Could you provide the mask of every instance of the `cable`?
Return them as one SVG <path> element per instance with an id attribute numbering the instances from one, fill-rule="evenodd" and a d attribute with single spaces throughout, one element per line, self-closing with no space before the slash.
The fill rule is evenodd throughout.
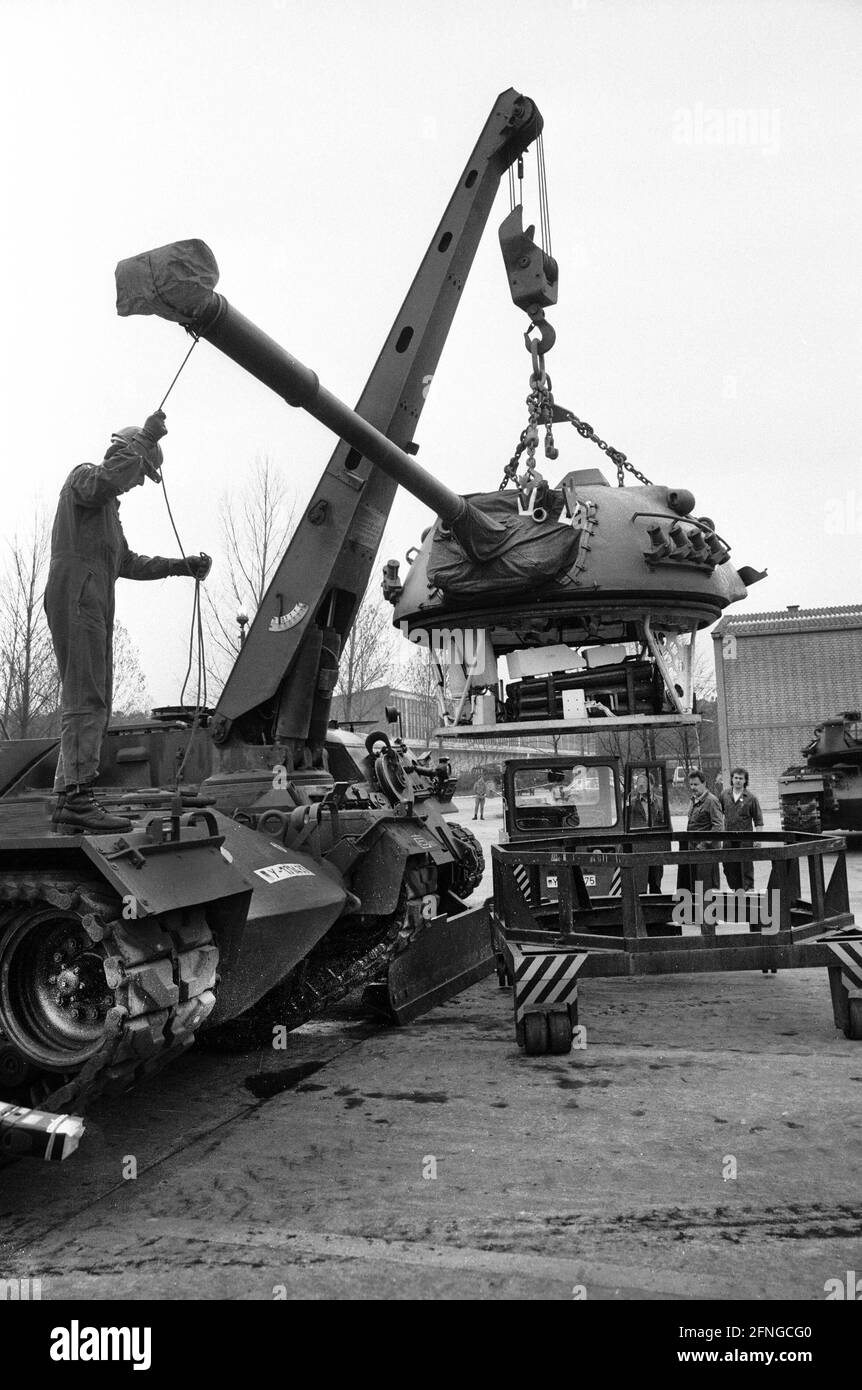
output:
<path id="1" fill-rule="evenodd" d="M 543 246 L 548 256 L 552 255 L 547 186 L 547 177 L 544 150 L 543 136 L 540 132 L 537 141 L 537 162 L 540 212 Z"/>
<path id="2" fill-rule="evenodd" d="M 178 788 L 199 728 L 201 710 L 206 707 L 207 692 L 206 664 L 202 612 L 200 597 L 200 580 L 195 577 L 195 588 L 189 636 L 188 662 L 180 694 L 180 706 L 184 705 L 185 695 L 194 662 L 195 637 L 197 637 L 197 680 L 196 697 L 191 736 L 176 771 L 176 784 Z M 166 488 L 162 476 L 162 489 L 171 526 L 189 575 L 193 573 L 175 522 Z"/>
<path id="3" fill-rule="evenodd" d="M 202 613 L 200 598 L 200 579 L 194 575 L 176 525 L 162 473 L 161 478 L 162 490 L 171 526 L 189 575 L 195 578 L 195 588 L 189 636 L 189 654 L 187 667 L 180 694 L 180 707 L 184 705 L 186 690 L 191 674 L 194 657 L 195 636 L 197 639 L 197 679 L 196 698 L 191 735 L 181 760 L 176 769 L 176 789 L 179 790 L 182 775 L 195 740 L 200 723 L 201 710 L 206 707 L 207 695 L 206 665 Z M 187 327 L 193 341 L 157 408 L 160 412 L 200 340 L 199 336 Z"/>
<path id="4" fill-rule="evenodd" d="M 186 365 L 193 351 L 200 339 L 198 335 L 194 334 L 191 330 L 186 330 L 190 332 L 194 340 L 191 347 L 190 347 L 159 405 L 158 410 L 163 409 L 164 404 L 171 392 L 179 377 Z"/>

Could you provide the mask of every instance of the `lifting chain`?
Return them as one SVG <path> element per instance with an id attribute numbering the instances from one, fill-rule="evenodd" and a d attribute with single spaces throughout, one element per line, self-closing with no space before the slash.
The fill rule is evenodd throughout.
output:
<path id="1" fill-rule="evenodd" d="M 545 370 L 544 353 L 538 340 L 530 340 L 529 333 L 524 335 L 532 358 L 532 370 L 529 380 L 530 391 L 526 400 L 528 415 L 528 424 L 521 434 L 513 455 L 505 467 L 499 490 L 505 490 L 510 481 L 516 480 L 520 486 L 533 486 L 541 481 L 541 475 L 537 474 L 535 454 L 539 444 L 540 430 L 544 426 L 544 453 L 546 458 L 553 461 L 560 454 L 554 442 L 553 429 L 555 407 L 551 380 Z M 525 452 L 524 473 L 517 477 L 522 456 Z"/>
<path id="2" fill-rule="evenodd" d="M 609 444 L 598 436 L 590 424 L 580 420 L 572 412 L 565 410 L 559 410 L 555 418 L 571 423 L 582 437 L 595 443 L 600 450 L 607 454 L 608 458 L 615 464 L 617 473 L 617 486 L 623 487 L 625 481 L 624 476 L 625 470 L 629 472 L 641 483 L 647 486 L 651 485 L 650 480 L 628 460 L 626 455 Z"/>
<path id="3" fill-rule="evenodd" d="M 640 483 L 649 486 L 651 481 L 628 460 L 627 456 L 598 436 L 590 424 L 581 420 L 570 411 L 555 404 L 550 379 L 545 370 L 543 349 L 553 345 L 553 337 L 546 342 L 543 323 L 535 323 L 536 327 L 543 331 L 542 341 L 531 339 L 528 331 L 524 337 L 531 354 L 533 367 L 529 381 L 530 393 L 526 399 L 528 414 L 528 424 L 521 434 L 513 455 L 505 467 L 498 490 L 503 491 L 513 480 L 523 487 L 534 486 L 542 480 L 536 469 L 535 455 L 539 442 L 540 427 L 545 428 L 544 451 L 546 459 L 555 460 L 558 456 L 553 434 L 553 424 L 558 423 L 571 423 L 583 438 L 592 441 L 616 466 L 617 486 L 623 487 L 625 483 L 625 471 L 631 473 Z M 524 473 L 518 478 L 518 469 L 525 451 Z"/>

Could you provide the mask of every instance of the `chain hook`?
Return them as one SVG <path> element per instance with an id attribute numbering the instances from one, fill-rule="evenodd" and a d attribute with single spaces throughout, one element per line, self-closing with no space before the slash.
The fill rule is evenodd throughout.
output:
<path id="1" fill-rule="evenodd" d="M 534 347 L 538 344 L 539 351 L 542 357 L 554 346 L 556 339 L 556 332 L 550 323 L 546 319 L 543 311 L 539 310 L 532 318 L 531 326 L 524 333 L 525 344 L 528 351 L 534 354 Z M 537 341 L 530 336 L 535 329 L 540 336 Z"/>

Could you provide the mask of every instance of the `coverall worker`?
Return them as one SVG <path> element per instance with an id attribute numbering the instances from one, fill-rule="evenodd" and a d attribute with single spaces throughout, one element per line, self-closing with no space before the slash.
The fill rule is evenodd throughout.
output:
<path id="1" fill-rule="evenodd" d="M 746 769 L 738 768 L 731 773 L 731 790 L 723 793 L 720 799 L 727 830 L 752 832 L 763 827 L 763 814 L 758 800 L 748 789 L 749 776 Z M 728 885 L 735 891 L 741 889 L 749 891 L 754 889 L 754 866 L 752 861 L 743 861 L 739 863 L 726 862 L 723 866 Z M 727 847 L 740 848 L 746 843 L 741 840 L 727 839 Z"/>
<path id="2" fill-rule="evenodd" d="M 162 454 L 158 441 L 166 432 L 162 411 L 149 417 L 142 428 L 128 427 L 114 435 L 101 465 L 81 464 L 73 469 L 62 488 L 52 531 L 51 559 L 44 604 L 62 684 L 61 748 L 55 778 L 57 805 L 52 820 L 60 833 L 109 832 L 131 828 L 127 819 L 107 813 L 94 797 L 93 784 L 98 774 L 101 745 L 111 712 L 113 676 L 112 645 L 116 579 L 154 580 L 177 574 L 203 579 L 211 566 L 209 559 L 199 555 L 177 560 L 139 555 L 129 549 L 119 517 L 119 497 L 149 477 L 158 483 Z"/>

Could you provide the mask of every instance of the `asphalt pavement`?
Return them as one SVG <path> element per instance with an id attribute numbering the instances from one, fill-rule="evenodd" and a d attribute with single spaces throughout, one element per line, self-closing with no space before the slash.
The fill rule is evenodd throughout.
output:
<path id="1" fill-rule="evenodd" d="M 381 1027 L 352 1002 L 289 1035 L 287 1049 L 227 1057 L 196 1048 L 162 1077 L 94 1110 L 79 1151 L 62 1166 L 23 1161 L 0 1172 L 0 1276 L 42 1279 L 42 1298 L 260 1299 L 286 1298 L 823 1299 L 825 1281 L 862 1268 L 862 1218 L 858 1201 L 862 1128 L 862 1044 L 849 1042 L 833 1025 L 825 970 L 802 970 L 766 977 L 757 972 L 585 981 L 580 990 L 586 1046 L 564 1057 L 526 1058 L 515 1045 L 510 996 L 488 979 L 406 1028 Z M 851 897 L 862 921 L 862 856 L 849 855 Z M 491 800 L 479 836 L 490 846 L 503 823 Z"/>

